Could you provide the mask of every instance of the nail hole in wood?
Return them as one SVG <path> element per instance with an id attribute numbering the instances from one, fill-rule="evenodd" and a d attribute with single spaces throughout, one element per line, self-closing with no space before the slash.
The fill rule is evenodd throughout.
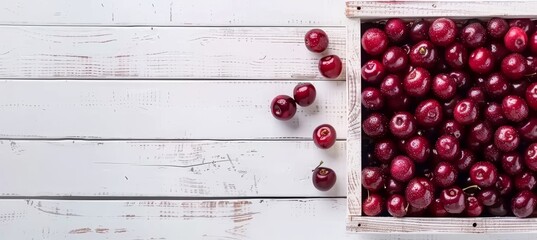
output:
<path id="1" fill-rule="evenodd" d="M 361 223 L 360 224 L 359 222 L 358 227 L 361 227 Z"/>
<path id="2" fill-rule="evenodd" d="M 474 222 L 472 225 L 474 228 L 477 227 L 477 223 Z"/>
<path id="3" fill-rule="evenodd" d="M 357 6 L 357 10 L 361 10 L 361 6 Z"/>
<path id="4" fill-rule="evenodd" d="M 436 8 L 436 4 L 432 4 L 432 7 L 435 8 Z"/>

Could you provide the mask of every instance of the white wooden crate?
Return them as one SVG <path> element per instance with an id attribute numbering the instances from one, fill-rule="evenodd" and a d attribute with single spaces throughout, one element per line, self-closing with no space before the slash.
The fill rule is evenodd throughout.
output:
<path id="1" fill-rule="evenodd" d="M 346 14 L 349 19 L 347 23 L 347 39 L 346 62 L 348 109 L 347 158 L 347 175 L 348 179 L 347 200 L 347 232 L 434 232 L 457 233 L 495 233 L 518 232 L 537 232 L 537 218 L 493 217 L 467 218 L 423 218 L 407 217 L 403 218 L 385 217 L 370 217 L 362 216 L 361 205 L 362 201 L 361 174 L 362 155 L 361 150 L 361 110 L 360 87 L 361 77 L 360 73 L 361 65 L 360 51 L 361 45 L 361 40 L 360 26 L 362 22 L 392 18 L 397 17 L 407 19 L 445 17 L 460 19 L 469 18 L 487 19 L 493 17 L 513 18 L 537 16 L 537 1 L 346 1 Z"/>

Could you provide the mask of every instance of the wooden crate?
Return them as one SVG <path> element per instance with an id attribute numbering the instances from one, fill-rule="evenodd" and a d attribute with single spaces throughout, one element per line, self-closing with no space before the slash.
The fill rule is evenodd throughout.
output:
<path id="1" fill-rule="evenodd" d="M 478 18 L 486 19 L 496 16 L 506 18 L 529 17 L 534 19 L 537 15 L 537 1 L 346 1 L 346 12 L 348 18 L 347 29 L 347 54 L 346 65 L 348 100 L 347 172 L 348 176 L 347 213 L 347 232 L 416 232 L 481 233 L 537 232 L 537 218 L 493 217 L 467 218 L 418 218 L 370 217 L 362 216 L 361 207 L 361 160 L 361 132 L 360 71 L 361 67 L 360 48 L 360 23 L 367 21 L 385 19 L 396 17 L 411 19 L 420 18 L 448 17 L 457 19 Z"/>

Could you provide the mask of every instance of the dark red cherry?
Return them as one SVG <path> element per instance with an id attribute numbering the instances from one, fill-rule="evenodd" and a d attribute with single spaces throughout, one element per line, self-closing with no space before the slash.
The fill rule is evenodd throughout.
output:
<path id="1" fill-rule="evenodd" d="M 417 209 L 424 209 L 428 207 L 434 199 L 434 192 L 432 186 L 428 180 L 424 178 L 418 177 L 409 181 L 405 190 L 405 197 L 409 205 Z"/>
<path id="2" fill-rule="evenodd" d="M 537 141 L 537 118 L 533 117 L 534 118 L 531 118 L 526 121 L 522 122 L 517 129 L 521 137 L 525 139 L 533 142 Z"/>
<path id="3" fill-rule="evenodd" d="M 456 104 L 457 104 L 461 101 L 461 97 L 458 95 L 456 95 L 453 99 L 446 101 L 442 103 L 444 111 L 444 116 L 446 116 L 445 118 L 451 117 L 452 119 L 455 110 Z"/>
<path id="4" fill-rule="evenodd" d="M 314 86 L 310 83 L 299 83 L 294 89 L 293 94 L 294 92 L 294 99 L 299 106 L 305 107 L 311 105 L 314 101 L 316 97 L 316 90 Z"/>
<path id="5" fill-rule="evenodd" d="M 479 107 L 485 104 L 486 100 L 486 95 L 483 89 L 485 88 L 481 87 L 473 87 L 468 90 L 467 95 L 468 98 L 479 105 Z"/>
<path id="6" fill-rule="evenodd" d="M 524 30 L 524 31 L 527 35 L 531 35 L 534 31 L 534 24 L 531 20 L 531 19 L 526 18 L 522 18 L 520 19 L 510 19 L 509 22 L 509 26 L 512 27 L 518 27 Z"/>
<path id="7" fill-rule="evenodd" d="M 402 82 L 399 76 L 392 74 L 388 74 L 383 80 L 380 85 L 380 90 L 382 94 L 386 97 L 400 97 L 403 95 L 403 91 Z"/>
<path id="8" fill-rule="evenodd" d="M 382 64 L 382 63 L 377 60 L 372 59 L 374 60 L 370 60 L 363 65 L 361 70 L 361 74 L 362 78 L 364 81 L 372 84 L 376 84 L 380 82 L 384 77 L 386 73 L 385 67 Z"/>
<path id="9" fill-rule="evenodd" d="M 526 91 L 529 86 L 529 82 L 527 81 L 520 81 L 512 83 L 512 93 L 510 94 L 520 96 L 524 96 Z"/>
<path id="10" fill-rule="evenodd" d="M 401 95 L 403 96 L 395 97 L 388 97 L 386 101 L 388 109 L 392 110 L 393 111 L 405 111 L 409 109 L 412 103 L 411 99 L 407 96 L 405 95 Z"/>
<path id="11" fill-rule="evenodd" d="M 496 188 L 499 192 L 501 196 L 504 196 L 510 194 L 513 188 L 513 182 L 511 178 L 507 175 L 502 173 L 498 175 L 498 181 L 497 181 L 495 186 Z"/>
<path id="12" fill-rule="evenodd" d="M 442 187 L 443 188 L 452 186 L 456 182 L 458 174 L 456 168 L 452 165 L 446 162 L 440 162 L 435 166 L 433 177 L 434 175 L 434 183 L 438 186 Z"/>
<path id="13" fill-rule="evenodd" d="M 392 158 L 396 156 L 397 152 L 397 146 L 393 141 L 388 139 L 383 139 L 385 140 L 379 140 L 379 141 L 375 143 L 374 150 L 374 155 L 376 159 L 384 163 L 389 163 L 389 162 Z"/>
<path id="14" fill-rule="evenodd" d="M 473 184 L 475 184 L 481 187 L 489 187 L 495 184 L 497 180 L 498 176 L 498 172 L 496 168 L 491 162 L 482 161 L 476 163 L 471 167 L 469 172 L 470 178 Z"/>
<path id="15" fill-rule="evenodd" d="M 446 62 L 451 68 L 456 69 L 461 69 L 467 65 L 468 59 L 468 52 L 466 48 L 462 43 L 456 42 L 450 45 L 445 49 L 444 56 Z"/>
<path id="16" fill-rule="evenodd" d="M 528 44 L 528 37 L 525 31 L 522 29 L 518 27 L 511 27 L 508 31 L 504 37 L 504 44 L 509 51 L 514 52 L 523 52 L 526 48 Z"/>
<path id="17" fill-rule="evenodd" d="M 457 84 L 454 78 L 446 74 L 439 74 L 434 77 L 434 78 L 432 82 L 432 90 L 436 97 L 443 100 L 448 100 L 454 97 L 456 93 L 457 88 Z"/>
<path id="18" fill-rule="evenodd" d="M 471 127 L 469 130 L 467 142 L 467 146 L 473 149 L 478 149 L 484 146 L 492 140 L 493 134 L 493 129 L 488 122 L 479 122 Z"/>
<path id="19" fill-rule="evenodd" d="M 484 211 L 484 207 L 481 203 L 476 197 L 472 196 L 467 196 L 466 199 L 465 215 L 468 217 L 476 217 L 480 216 L 483 212 Z"/>
<path id="20" fill-rule="evenodd" d="M 383 210 L 384 206 L 384 202 L 381 196 L 377 194 L 373 193 L 369 193 L 371 194 L 363 201 L 362 205 L 362 209 L 365 215 L 370 216 L 376 216 L 380 214 Z"/>
<path id="21" fill-rule="evenodd" d="M 394 194 L 389 197 L 387 201 L 387 209 L 389 214 L 394 217 L 404 217 L 407 213 L 407 205 L 406 200 L 403 196 L 398 194 Z"/>
<path id="22" fill-rule="evenodd" d="M 479 115 L 478 107 L 474 101 L 469 99 L 464 99 L 460 101 L 456 104 L 456 105 L 453 112 L 454 118 L 457 122 L 464 125 L 468 125 L 474 123 L 478 119 Z"/>
<path id="23" fill-rule="evenodd" d="M 462 125 L 455 121 L 451 119 L 444 122 L 441 127 L 440 132 L 443 135 L 448 134 L 446 135 L 451 135 L 458 139 L 460 139 L 462 138 L 464 133 L 464 129 Z"/>
<path id="24" fill-rule="evenodd" d="M 415 173 L 415 165 L 413 161 L 409 158 L 405 156 L 401 155 L 395 157 L 392 161 L 390 165 L 390 173 L 392 177 L 393 178 L 398 181 L 403 182 L 407 182 L 412 178 L 414 177 Z"/>
<path id="25" fill-rule="evenodd" d="M 378 138 L 384 136 L 388 131 L 388 121 L 386 117 L 382 114 L 378 113 L 373 113 L 367 117 L 363 122 L 363 124 L 362 128 L 365 134 L 370 137 L 374 138 Z"/>
<path id="26" fill-rule="evenodd" d="M 485 160 L 494 163 L 498 163 L 500 160 L 502 152 L 493 144 L 493 143 L 486 146 L 483 151 L 483 156 Z"/>
<path id="27" fill-rule="evenodd" d="M 448 74 L 455 80 L 457 84 L 457 88 L 461 91 L 463 91 L 469 88 L 471 83 L 470 77 L 467 72 L 461 71 L 454 71 Z"/>
<path id="28" fill-rule="evenodd" d="M 424 20 L 418 20 L 412 24 L 412 26 L 410 30 L 410 37 L 413 42 L 418 42 L 423 40 L 427 40 L 429 38 L 428 33 L 430 24 L 428 21 Z"/>
<path id="29" fill-rule="evenodd" d="M 534 190 L 537 183 L 537 181 L 533 172 L 527 171 L 513 177 L 515 189 L 520 190 L 518 191 L 527 190 L 533 191 Z"/>
<path id="30" fill-rule="evenodd" d="M 526 58 L 520 54 L 518 53 L 513 53 L 508 55 L 502 60 L 501 65 L 501 71 L 508 79 L 513 80 L 517 80 L 523 78 L 526 73 L 528 68 L 526 65 Z"/>
<path id="31" fill-rule="evenodd" d="M 528 117 L 529 111 L 528 105 L 524 99 L 518 96 L 514 95 L 510 95 L 505 97 L 502 101 L 502 108 L 503 114 L 508 120 L 516 122 L 519 122 Z"/>
<path id="32" fill-rule="evenodd" d="M 487 188 L 480 191 L 477 195 L 478 200 L 485 206 L 490 207 L 495 205 L 499 203 L 500 199 L 500 194 L 495 189 L 491 188 Z"/>
<path id="33" fill-rule="evenodd" d="M 328 47 L 329 41 L 327 34 L 324 31 L 320 29 L 311 29 L 306 33 L 304 38 L 305 44 L 308 50 L 313 52 L 320 53 L 324 51 Z"/>
<path id="34" fill-rule="evenodd" d="M 385 52 L 382 59 L 382 62 L 386 70 L 393 73 L 396 73 L 405 71 L 408 67 L 408 61 L 409 63 L 408 57 L 406 53 L 402 48 L 393 46 L 393 47 L 388 48 Z"/>
<path id="35" fill-rule="evenodd" d="M 407 112 L 398 112 L 393 115 L 393 116 L 390 121 L 389 126 L 390 132 L 395 136 L 399 138 L 404 139 L 408 138 L 415 134 L 417 130 L 416 121 L 414 117 L 414 116 Z"/>
<path id="36" fill-rule="evenodd" d="M 501 104 L 496 103 L 491 101 L 485 109 L 484 115 L 485 119 L 486 120 L 490 123 L 495 126 L 498 126 L 506 124 L 507 120 L 503 114 L 503 110 L 502 109 Z"/>
<path id="37" fill-rule="evenodd" d="M 508 152 L 513 151 L 519 146 L 520 142 L 520 138 L 516 129 L 510 126 L 504 125 L 505 126 L 500 126 L 496 131 L 494 137 L 494 143 L 499 150 L 504 152 Z"/>
<path id="38" fill-rule="evenodd" d="M 439 18 L 434 21 L 429 28 L 429 37 L 432 42 L 437 45 L 442 46 L 447 46 L 453 42 L 454 42 L 457 35 L 457 27 L 454 21 L 450 19 L 446 18 Z"/>
<path id="39" fill-rule="evenodd" d="M 320 59 L 318 64 L 318 68 L 321 74 L 325 77 L 330 79 L 334 79 L 338 77 L 341 74 L 342 70 L 342 64 L 341 60 L 338 56 L 334 55 L 327 55 L 329 56 L 325 56 Z"/>
<path id="40" fill-rule="evenodd" d="M 430 155 L 431 149 L 429 142 L 425 137 L 421 136 L 415 136 L 408 139 L 405 144 L 405 151 L 408 157 L 415 161 L 417 163 L 423 163 L 428 159 Z"/>
<path id="41" fill-rule="evenodd" d="M 501 18 L 493 18 L 488 21 L 487 28 L 487 30 L 488 34 L 494 38 L 498 39 L 503 38 L 509 29 L 509 25 L 505 19 Z"/>
<path id="42" fill-rule="evenodd" d="M 508 153 L 504 153 L 501 159 L 501 164 L 504 171 L 506 173 L 512 176 L 522 173 L 524 169 L 523 160 L 521 156 L 516 152 L 506 152 Z"/>
<path id="43" fill-rule="evenodd" d="M 431 87 L 431 77 L 429 73 L 426 69 L 419 67 L 413 69 L 410 73 L 407 74 L 403 81 L 403 87 L 406 93 L 410 96 L 418 97 L 422 97 L 426 95 L 429 91 Z"/>
<path id="44" fill-rule="evenodd" d="M 385 32 L 377 28 L 371 28 L 367 30 L 366 30 L 361 39 L 362 49 L 367 53 L 374 56 L 377 55 L 381 54 L 387 49 L 388 45 L 389 42 L 388 37 L 385 33 Z"/>
<path id="45" fill-rule="evenodd" d="M 463 149 L 460 156 L 455 162 L 454 164 L 460 172 L 461 171 L 465 172 L 476 162 L 476 158 L 475 156 L 471 151 L 464 149 Z"/>
<path id="46" fill-rule="evenodd" d="M 436 198 L 430 205 L 428 209 L 429 209 L 429 213 L 434 217 L 447 217 L 450 215 L 444 208 L 444 206 L 441 201 L 440 198 Z"/>
<path id="47" fill-rule="evenodd" d="M 392 178 L 388 178 L 386 181 L 386 191 L 389 195 L 396 194 L 400 194 L 404 193 L 404 190 L 405 184 L 397 181 Z"/>
<path id="48" fill-rule="evenodd" d="M 409 34 L 410 31 L 408 27 L 406 22 L 399 18 L 392 18 L 387 21 L 384 27 L 384 31 L 389 39 L 393 42 L 395 43 L 399 43 L 404 42 L 407 38 Z"/>
<path id="49" fill-rule="evenodd" d="M 491 52 L 491 51 L 486 48 L 482 47 L 480 47 L 475 50 L 470 54 L 468 62 L 470 69 L 474 72 L 480 74 L 487 74 L 491 72 L 493 70 L 494 66 L 494 58 Z"/>
<path id="50" fill-rule="evenodd" d="M 488 96 L 492 98 L 502 98 L 508 94 L 511 90 L 511 85 L 501 73 L 492 73 L 487 79 L 485 83 L 485 90 Z"/>
<path id="51" fill-rule="evenodd" d="M 322 149 L 327 149 L 331 147 L 335 144 L 337 137 L 334 127 L 328 124 L 322 124 L 315 128 L 313 134 L 313 140 L 317 147 L 321 148 Z"/>
<path id="52" fill-rule="evenodd" d="M 366 87 L 366 88 L 362 90 L 361 97 L 362 104 L 366 109 L 373 110 L 380 110 L 384 105 L 384 99 L 380 91 L 376 88 L 370 87 Z"/>
<path id="53" fill-rule="evenodd" d="M 294 99 L 289 96 L 285 95 L 278 95 L 272 100 L 271 105 L 271 110 L 272 114 L 276 119 L 281 120 L 288 120 L 292 118 L 295 114 L 297 109 L 296 108 L 296 103 Z"/>
<path id="54" fill-rule="evenodd" d="M 461 35 L 460 37 L 463 43 L 467 46 L 471 48 L 475 48 L 483 46 L 486 43 L 487 39 L 487 33 L 484 27 L 479 22 L 475 22 L 467 25 L 461 30 Z"/>
<path id="55" fill-rule="evenodd" d="M 535 31 L 530 37 L 528 41 L 528 44 L 532 54 L 535 55 L 537 55 L 537 34 Z"/>
<path id="56" fill-rule="evenodd" d="M 537 143 L 532 143 L 526 150 L 524 156 L 524 162 L 527 167 L 531 170 L 533 171 L 537 171 Z"/>
<path id="57" fill-rule="evenodd" d="M 491 41 L 487 46 L 487 47 L 491 52 L 495 61 L 495 65 L 500 64 L 504 57 L 508 55 L 510 53 L 509 52 L 505 46 L 504 47 L 503 42 L 495 41 Z"/>
<path id="58" fill-rule="evenodd" d="M 409 54 L 410 62 L 413 67 L 417 67 L 430 68 L 434 67 L 438 61 L 438 54 L 436 49 L 430 41 L 425 40 L 420 42 L 419 42 L 412 47 Z"/>
<path id="59" fill-rule="evenodd" d="M 458 140 L 453 136 L 449 135 L 441 135 L 437 140 L 435 145 L 435 149 L 437 153 L 439 158 L 448 161 L 453 161 L 460 157 L 461 150 L 459 144 Z"/>
<path id="60" fill-rule="evenodd" d="M 533 82 L 535 83 L 530 84 L 526 90 L 525 94 L 525 98 L 528 105 L 532 110 L 537 111 L 537 82 Z"/>
<path id="61" fill-rule="evenodd" d="M 336 182 L 336 178 L 337 178 L 335 173 L 332 169 L 323 167 L 317 167 L 313 172 L 313 176 L 312 178 L 313 184 L 315 188 L 321 191 L 327 191 L 331 189 L 335 184 Z"/>
<path id="62" fill-rule="evenodd" d="M 537 204 L 536 196 L 531 191 L 525 190 L 520 192 L 512 199 L 511 204 L 511 209 L 513 213 L 516 217 L 523 218 L 528 217 L 533 214 L 536 208 Z"/>
<path id="63" fill-rule="evenodd" d="M 454 186 L 456 187 L 451 187 L 442 191 L 440 195 L 440 200 L 443 205 L 444 205 L 444 209 L 449 213 L 454 214 L 458 214 L 463 212 L 466 206 L 465 201 L 466 200 L 464 194 L 463 190 L 461 188 Z"/>
<path id="64" fill-rule="evenodd" d="M 364 188 L 368 190 L 376 192 L 377 191 L 378 191 L 384 187 L 384 181 L 381 168 L 376 167 L 364 167 L 361 173 L 361 181 Z"/>
<path id="65" fill-rule="evenodd" d="M 430 127 L 434 127 L 441 123 L 443 116 L 443 111 L 442 107 L 439 102 L 433 99 L 429 99 L 421 102 L 416 108 L 415 114 L 416 120 L 421 126 L 429 128 Z"/>

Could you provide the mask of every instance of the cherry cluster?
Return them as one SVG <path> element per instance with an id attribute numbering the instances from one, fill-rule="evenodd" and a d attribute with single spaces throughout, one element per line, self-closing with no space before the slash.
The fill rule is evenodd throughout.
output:
<path id="1" fill-rule="evenodd" d="M 421 19 L 409 22 L 395 18 L 380 22 L 364 23 L 362 27 L 361 49 L 362 53 L 361 86 L 363 144 L 362 149 L 364 154 L 361 181 L 363 189 L 363 214 L 370 216 L 389 215 L 396 217 L 413 216 L 443 217 L 448 216 L 506 216 L 529 217 L 537 215 L 536 177 L 537 169 L 537 74 L 537 41 L 536 22 L 529 19 L 511 19 L 493 18 L 487 21 L 474 19 L 456 22 L 449 18 Z"/>

